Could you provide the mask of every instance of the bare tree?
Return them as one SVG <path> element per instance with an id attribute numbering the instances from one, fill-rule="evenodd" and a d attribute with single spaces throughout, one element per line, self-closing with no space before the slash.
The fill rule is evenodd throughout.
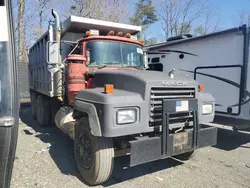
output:
<path id="1" fill-rule="evenodd" d="M 46 30 L 48 21 L 51 16 L 51 10 L 52 8 L 56 9 L 61 16 L 61 20 L 67 17 L 71 14 L 76 15 L 93 18 L 112 21 L 116 22 L 120 22 L 129 23 L 129 13 L 128 8 L 129 0 L 19 0 L 13 1 L 17 3 L 12 7 L 17 9 L 16 20 L 16 29 L 18 49 L 18 61 L 21 62 L 28 61 L 28 55 L 27 50 L 43 33 Z"/>
<path id="2" fill-rule="evenodd" d="M 29 5 L 27 8 L 28 10 L 26 16 L 26 18 L 28 21 L 27 25 L 28 24 L 32 30 L 33 35 L 34 39 L 36 39 L 40 37 L 43 33 L 45 28 L 44 27 L 44 23 L 47 22 L 47 18 L 52 14 L 50 14 L 52 7 L 53 9 L 55 5 L 60 3 L 59 0 L 26 0 L 29 1 Z"/>
<path id="3" fill-rule="evenodd" d="M 204 16 L 205 20 L 204 18 L 205 22 L 204 21 L 205 34 L 206 34 L 211 31 L 212 32 L 214 32 L 220 28 L 218 28 L 219 26 L 220 17 L 217 14 L 217 9 L 215 8 L 210 8 L 212 9 L 207 9 L 207 11 L 205 11 Z M 216 17 L 217 18 L 213 21 L 216 21 L 212 23 L 212 19 L 214 18 Z"/>
<path id="4" fill-rule="evenodd" d="M 18 41 L 17 39 L 18 47 L 18 61 L 19 63 L 23 62 L 27 62 L 26 42 L 25 39 L 25 30 L 24 21 L 25 7 L 26 1 L 24 0 L 18 0 L 17 3 L 18 10 L 17 17 L 18 15 L 17 24 L 17 30 L 16 28 L 17 33 Z"/>
<path id="5" fill-rule="evenodd" d="M 118 22 L 128 22 L 128 5 L 129 1 L 127 0 L 87 0 L 89 1 L 83 0 L 76 0 L 74 4 L 71 7 L 71 14 L 76 15 L 84 17 L 92 18 L 104 20 Z"/>
<path id="6" fill-rule="evenodd" d="M 52 18 L 51 15 L 51 11 L 53 8 L 60 11 L 58 11 L 58 12 L 63 15 L 62 20 L 66 14 L 65 13 L 73 2 L 69 0 L 25 0 L 27 1 L 26 6 L 27 4 L 26 9 L 24 17 L 25 17 L 24 23 L 26 30 L 25 29 L 26 34 L 26 38 L 27 48 L 29 48 L 44 32 L 47 28 L 49 19 Z"/>
<path id="7" fill-rule="evenodd" d="M 233 25 L 237 27 L 242 26 L 240 25 L 246 24 L 250 25 L 250 10 L 249 12 L 245 11 L 238 11 L 236 16 L 233 21 Z"/>
<path id="8" fill-rule="evenodd" d="M 165 33 L 166 38 L 167 38 L 171 36 L 183 34 L 189 32 L 191 32 L 192 28 L 192 24 L 196 21 L 202 19 L 204 20 L 204 15 L 209 8 L 209 1 L 207 0 L 161 0 L 162 2 L 162 7 L 160 11 L 159 10 L 159 15 L 162 19 L 163 25 L 163 29 Z M 209 18 L 213 15 L 211 11 L 210 14 L 207 14 L 207 29 L 208 27 L 208 21 L 212 18 Z"/>
<path id="9" fill-rule="evenodd" d="M 205 11 L 201 17 L 201 24 L 200 24 L 194 28 L 193 33 L 196 35 L 202 35 L 206 34 L 210 32 L 214 32 L 218 30 L 219 28 L 219 22 L 220 20 L 218 15 L 217 14 L 217 9 L 211 7 Z"/>
<path id="10" fill-rule="evenodd" d="M 39 21 L 39 35 L 42 35 L 43 31 L 43 19 L 44 15 L 42 14 L 44 14 L 44 10 L 48 8 L 47 6 L 50 1 L 51 0 L 38 0 L 38 5 Z"/>

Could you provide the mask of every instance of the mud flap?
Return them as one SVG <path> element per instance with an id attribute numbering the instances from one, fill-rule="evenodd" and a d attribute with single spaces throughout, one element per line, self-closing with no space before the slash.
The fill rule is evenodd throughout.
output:
<path id="1" fill-rule="evenodd" d="M 151 138 L 143 139 L 132 141 L 130 142 L 131 146 L 130 166 L 134 166 L 140 164 L 153 161 L 159 159 L 161 159 L 161 137 L 155 137 Z"/>

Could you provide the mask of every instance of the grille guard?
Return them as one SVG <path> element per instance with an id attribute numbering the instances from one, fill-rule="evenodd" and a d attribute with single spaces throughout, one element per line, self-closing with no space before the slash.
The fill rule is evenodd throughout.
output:
<path id="1" fill-rule="evenodd" d="M 162 109 L 163 111 L 162 104 L 163 104 L 162 100 L 186 100 L 195 99 L 196 95 L 195 91 L 195 87 L 152 87 L 151 90 L 150 101 L 151 105 L 150 110 L 150 121 L 149 119 L 150 126 L 162 126 Z M 170 126 L 169 127 L 170 129 L 184 127 L 186 123 L 189 123 L 191 127 L 192 124 L 191 119 L 194 117 L 188 112 L 177 112 L 179 113 L 174 113 L 170 114 L 169 119 Z"/>
<path id="2" fill-rule="evenodd" d="M 162 132 L 158 136 L 152 137 L 131 141 L 130 140 L 131 147 L 130 166 L 134 166 L 148 162 L 154 161 L 160 159 L 162 159 L 181 154 L 203 147 L 215 145 L 217 142 L 217 128 L 208 126 L 203 124 L 199 124 L 198 117 L 198 104 L 197 99 L 189 99 L 189 105 L 188 109 L 193 115 L 193 119 L 194 125 L 192 130 L 185 132 L 178 133 L 174 134 L 169 134 L 169 115 L 176 112 L 176 102 L 182 99 L 175 100 L 167 99 L 163 99 L 163 109 L 162 114 L 163 118 L 162 123 Z"/>

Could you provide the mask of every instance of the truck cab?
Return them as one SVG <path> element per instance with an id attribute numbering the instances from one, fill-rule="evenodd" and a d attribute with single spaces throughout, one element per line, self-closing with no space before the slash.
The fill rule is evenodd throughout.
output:
<path id="1" fill-rule="evenodd" d="M 188 76 L 179 74 L 173 70 L 167 74 L 162 72 L 147 71 L 147 55 L 143 50 L 143 40 L 137 39 L 136 35 L 142 27 L 91 19 L 71 16 L 61 24 L 57 12 L 51 11 L 56 21 L 50 25 L 48 30 L 35 44 L 30 50 L 30 87 L 33 116 L 41 126 L 49 125 L 55 122 L 56 126 L 74 140 L 74 151 L 76 163 L 82 178 L 90 185 L 100 184 L 108 180 L 111 175 L 115 157 L 123 155 L 130 155 L 130 166 L 133 166 L 173 156 L 185 160 L 192 156 L 194 150 L 200 148 L 216 144 L 217 129 L 204 124 L 212 121 L 214 117 L 214 98 L 209 94 L 204 92 L 197 82 Z"/>
<path id="2" fill-rule="evenodd" d="M 123 38 L 116 36 L 91 36 L 81 40 L 83 43 L 83 47 L 86 46 L 86 50 L 90 53 L 90 57 L 89 67 L 96 67 L 103 66 L 110 67 L 125 68 L 129 68 L 144 69 L 145 65 L 143 59 L 143 43 L 138 41 L 134 41 L 129 38 Z"/>

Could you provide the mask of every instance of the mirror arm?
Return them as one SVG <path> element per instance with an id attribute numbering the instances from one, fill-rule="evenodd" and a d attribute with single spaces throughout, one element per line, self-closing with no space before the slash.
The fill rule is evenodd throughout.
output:
<path id="1" fill-rule="evenodd" d="M 149 68 L 148 65 L 148 58 L 147 51 L 144 51 L 143 55 L 144 57 L 143 56 L 144 65 L 145 69 Z"/>

